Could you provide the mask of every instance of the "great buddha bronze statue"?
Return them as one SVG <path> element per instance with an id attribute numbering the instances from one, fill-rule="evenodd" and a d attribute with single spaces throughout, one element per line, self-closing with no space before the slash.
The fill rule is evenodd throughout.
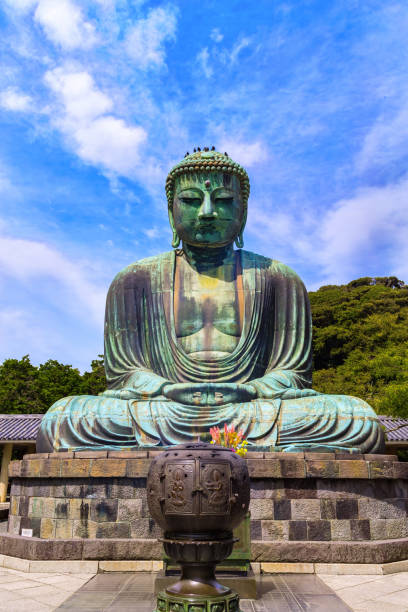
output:
<path id="1" fill-rule="evenodd" d="M 361 399 L 340 395 L 324 395 L 312 389 L 311 317 L 308 296 L 300 279 L 290 268 L 275 260 L 242 250 L 250 182 L 245 170 L 225 154 L 206 149 L 188 155 L 170 171 L 166 184 L 169 217 L 173 236 L 173 250 L 129 265 L 116 276 L 108 292 L 105 323 L 105 365 L 108 389 L 98 396 L 75 396 L 58 400 L 44 416 L 37 442 L 37 452 L 94 449 L 125 449 L 175 444 L 198 439 L 208 434 L 210 427 L 231 424 L 244 431 L 250 447 L 292 451 L 312 449 L 320 451 L 383 452 L 384 435 L 373 409 Z"/>

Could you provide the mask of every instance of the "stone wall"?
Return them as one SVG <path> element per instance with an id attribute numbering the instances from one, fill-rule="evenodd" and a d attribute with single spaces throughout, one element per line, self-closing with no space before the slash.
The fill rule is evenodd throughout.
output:
<path id="1" fill-rule="evenodd" d="M 63 539 L 72 538 L 158 538 L 162 533 L 149 515 L 146 499 L 146 478 L 95 478 L 86 483 L 78 483 L 77 479 L 60 477 L 49 480 L 42 478 L 36 479 L 22 478 L 12 484 L 8 532 L 21 535 L 22 529 L 31 529 L 34 537 Z"/>
<path id="2" fill-rule="evenodd" d="M 262 480 L 253 482 L 251 505 L 251 536 L 253 540 L 275 540 L 320 541 L 381 540 L 408 537 L 408 482 L 401 480 L 384 480 L 372 482 L 363 479 L 343 480 L 327 479 L 293 480 L 286 479 L 269 482 Z"/>
<path id="3" fill-rule="evenodd" d="M 90 538 L 157 538 L 162 533 L 149 515 L 146 498 L 146 478 L 151 459 L 146 452 L 129 453 L 111 452 L 109 459 L 106 452 L 82 452 L 26 455 L 22 461 L 13 463 L 10 468 L 12 483 L 8 533 L 21 535 L 23 529 L 31 529 L 34 537 L 51 539 Z"/>
<path id="4" fill-rule="evenodd" d="M 348 562 L 370 562 L 367 559 L 383 550 L 387 560 L 406 558 L 408 549 L 408 463 L 399 463 L 395 456 L 301 453 L 285 455 L 281 453 L 248 453 L 248 468 L 251 476 L 251 538 L 254 559 L 268 561 L 286 560 L 294 554 L 297 561 L 309 561 L 313 549 L 314 561 L 336 561 L 348 554 Z M 84 550 L 93 550 L 94 558 L 106 553 L 106 542 L 111 541 L 110 558 L 115 558 L 114 542 L 122 542 L 120 555 L 124 555 L 124 542 L 137 544 L 139 551 L 126 558 L 140 558 L 140 547 L 151 551 L 153 558 L 161 558 L 156 542 L 161 532 L 150 517 L 146 502 L 146 477 L 152 457 L 160 451 L 26 455 L 23 460 L 11 463 L 10 476 L 12 480 L 8 538 L 21 538 L 22 530 L 32 530 L 31 547 L 35 539 L 39 551 L 43 540 L 59 543 L 82 542 L 81 556 Z M 102 554 L 91 543 L 99 543 Z M 389 540 L 388 553 L 384 547 Z"/>

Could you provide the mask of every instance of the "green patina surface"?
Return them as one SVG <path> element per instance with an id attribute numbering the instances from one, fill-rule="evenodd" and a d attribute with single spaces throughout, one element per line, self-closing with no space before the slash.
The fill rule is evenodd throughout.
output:
<path id="1" fill-rule="evenodd" d="M 43 420 L 37 444 L 37 451 L 134 448 L 175 444 L 207 435 L 210 427 L 230 423 L 243 430 L 251 449 L 272 448 L 285 451 L 346 449 L 352 452 L 382 452 L 384 443 L 383 432 L 371 407 L 360 399 L 341 395 L 322 395 L 311 388 L 311 322 L 309 302 L 303 283 L 291 269 L 280 262 L 242 250 L 250 183 L 245 170 L 227 156 L 214 151 L 200 151 L 187 156 L 170 172 L 166 187 L 174 250 L 132 264 L 116 275 L 107 297 L 105 328 L 105 363 L 108 388 L 101 396 L 81 396 L 62 398 L 51 407 Z"/>
<path id="2" fill-rule="evenodd" d="M 217 566 L 217 572 L 235 572 L 242 573 L 246 575 L 250 569 L 251 551 L 251 539 L 250 528 L 251 520 L 249 511 L 241 523 L 233 531 L 233 537 L 237 540 L 234 545 L 233 550 L 229 557 Z M 165 553 L 163 556 L 165 574 L 180 570 L 179 565 L 175 564 Z"/>
<path id="3" fill-rule="evenodd" d="M 167 592 L 161 592 L 158 595 L 156 612 L 240 612 L 239 599 L 235 593 L 231 593 L 224 596 L 210 598 L 186 597 L 177 597 L 167 594 Z"/>

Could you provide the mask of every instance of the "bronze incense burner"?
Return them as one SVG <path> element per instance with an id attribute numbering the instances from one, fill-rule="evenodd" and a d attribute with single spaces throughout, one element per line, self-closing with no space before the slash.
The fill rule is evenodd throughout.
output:
<path id="1" fill-rule="evenodd" d="M 151 515 L 164 531 L 163 543 L 166 554 L 181 566 L 181 576 L 179 580 L 158 595 L 156 612 L 239 612 L 239 599 L 237 594 L 217 582 L 214 567 L 231 554 L 235 541 L 231 532 L 241 521 L 248 510 L 250 495 L 250 485 L 246 461 L 227 448 L 204 443 L 192 443 L 172 447 L 156 457 L 151 464 L 147 482 L 147 498 Z"/>

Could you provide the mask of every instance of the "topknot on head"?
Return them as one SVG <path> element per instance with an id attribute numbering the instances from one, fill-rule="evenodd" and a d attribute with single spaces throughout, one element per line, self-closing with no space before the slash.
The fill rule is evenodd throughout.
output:
<path id="1" fill-rule="evenodd" d="M 196 147 L 191 154 L 187 152 L 184 158 L 170 170 L 166 180 L 166 194 L 169 208 L 172 208 L 174 195 L 174 182 L 176 177 L 184 174 L 198 172 L 221 172 L 235 175 L 239 178 L 244 207 L 246 210 L 250 189 L 249 179 L 245 169 L 239 164 L 231 159 L 226 152 L 223 154 L 216 151 L 213 145 L 210 151 L 209 147 L 204 147 L 202 151 L 200 147 Z"/>

